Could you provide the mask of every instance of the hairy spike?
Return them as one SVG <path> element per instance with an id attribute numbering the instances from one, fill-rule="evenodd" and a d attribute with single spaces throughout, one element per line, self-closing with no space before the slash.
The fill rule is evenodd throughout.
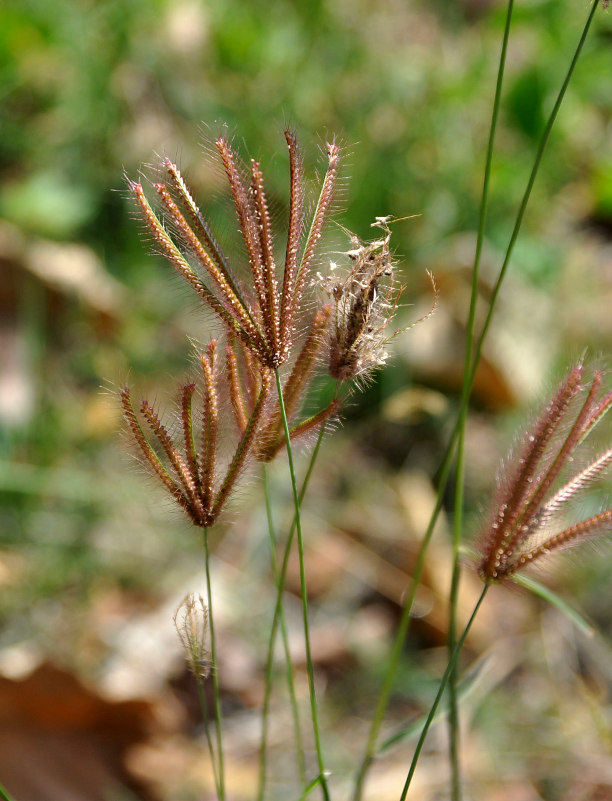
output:
<path id="1" fill-rule="evenodd" d="M 550 533 L 556 514 L 582 490 L 600 477 L 612 463 L 612 446 L 608 448 L 589 464 L 579 471 L 551 496 L 551 492 L 564 468 L 572 463 L 574 452 L 604 413 L 609 404 L 608 394 L 599 403 L 596 398 L 603 382 L 603 373 L 598 371 L 594 373 L 585 399 L 573 422 L 567 420 L 569 403 L 579 390 L 584 368 L 580 365 L 571 371 L 544 412 L 532 435 L 527 439 L 519 465 L 505 495 L 501 497 L 491 525 L 481 543 L 483 556 L 479 570 L 482 577 L 487 581 L 501 579 L 512 574 L 552 551 L 570 547 L 582 541 L 599 535 L 612 527 L 612 510 L 608 510 L 565 528 L 559 533 Z M 549 452 L 551 436 L 563 425 L 567 433 L 553 454 Z"/>
<path id="2" fill-rule="evenodd" d="M 529 435 L 524 446 L 524 451 L 519 460 L 518 469 L 509 486 L 508 492 L 501 498 L 497 507 L 496 518 L 490 526 L 487 564 L 483 569 L 486 575 L 494 576 L 500 567 L 500 559 L 506 549 L 513 549 L 521 535 L 527 533 L 520 530 L 513 534 L 513 530 L 520 515 L 524 504 L 533 491 L 533 477 L 544 454 L 547 445 L 557 430 L 568 408 L 570 401 L 579 392 L 583 368 L 579 365 L 571 371 L 568 377 L 563 381 L 532 434 Z"/>
<path id="3" fill-rule="evenodd" d="M 198 491 L 201 489 L 201 483 L 196 453 L 193 426 L 192 403 L 193 395 L 195 391 L 195 384 L 191 383 L 183 386 L 181 401 L 181 418 L 183 429 L 183 435 L 188 466 L 193 477 Z"/>
<path id="4" fill-rule="evenodd" d="M 215 352 L 216 344 L 214 340 L 209 344 L 208 353 L 200 353 L 200 359 L 204 380 L 204 402 L 202 428 L 202 448 L 201 461 L 202 491 L 206 508 L 211 509 L 214 491 L 215 471 L 218 443 L 219 414 L 215 370 Z"/>
<path id="5" fill-rule="evenodd" d="M 252 343 L 252 347 L 259 351 L 265 351 L 266 346 L 260 333 L 251 318 L 248 311 L 234 292 L 223 274 L 199 241 L 182 214 L 172 199 L 166 187 L 162 184 L 155 184 L 155 188 L 178 230 L 190 249 L 218 286 L 224 306 L 228 309 L 229 314 L 236 320 Z"/>
<path id="6" fill-rule="evenodd" d="M 188 500 L 162 464 L 159 458 L 149 443 L 144 433 L 132 406 L 130 389 L 126 386 L 121 390 L 120 397 L 124 415 L 134 439 L 140 450 L 141 454 L 166 488 L 179 504 L 188 514 L 197 525 L 193 511 Z"/>
<path id="7" fill-rule="evenodd" d="M 144 400 L 141 405 L 141 413 L 160 443 L 170 463 L 184 487 L 191 506 L 195 511 L 197 520 L 204 520 L 204 511 L 197 487 L 197 478 L 190 471 L 171 438 L 167 430 L 160 420 L 158 415 L 148 401 Z"/>
<path id="8" fill-rule="evenodd" d="M 210 525 L 216 520 L 222 509 L 254 445 L 261 419 L 269 393 L 271 385 L 271 373 L 267 370 L 262 376 L 262 385 L 259 395 L 244 432 L 237 447 L 232 460 L 229 466 L 224 480 L 216 496 L 210 516 Z"/>
<path id="9" fill-rule="evenodd" d="M 289 218 L 282 291 L 281 312 L 281 345 L 283 353 L 288 352 L 289 346 L 293 331 L 290 313 L 297 270 L 298 250 L 304 223 L 304 194 L 302 161 L 298 148 L 296 135 L 292 132 L 286 129 L 285 134 L 289 152 L 290 172 L 290 197 Z"/>
<path id="10" fill-rule="evenodd" d="M 246 429 L 248 417 L 239 377 L 236 355 L 232 347 L 229 344 L 226 348 L 226 365 L 231 402 L 234 415 L 239 432 L 242 435 Z"/>
<path id="11" fill-rule="evenodd" d="M 599 371 L 594 377 L 586 399 L 576 419 L 560 449 L 546 473 L 539 482 L 523 512 L 519 517 L 519 521 L 522 528 L 528 527 L 534 515 L 543 502 L 565 464 L 572 451 L 577 445 L 588 422 L 596 400 L 596 395 L 600 387 L 603 376 Z"/>
<path id="12" fill-rule="evenodd" d="M 512 575 L 528 564 L 556 550 L 561 550 L 577 546 L 587 540 L 601 535 L 612 528 L 612 510 L 607 510 L 569 527 L 548 539 L 543 543 L 535 548 L 519 556 L 516 562 L 507 568 L 505 575 Z"/>
<path id="13" fill-rule="evenodd" d="M 142 211 L 145 222 L 155 241 L 161 249 L 162 253 L 185 280 L 194 288 L 197 293 L 223 321 L 229 330 L 242 340 L 246 347 L 255 350 L 262 359 L 266 353 L 261 353 L 257 350 L 258 344 L 251 339 L 241 325 L 241 321 L 234 316 L 217 298 L 200 279 L 178 249 L 162 225 L 149 203 L 145 195 L 141 184 L 129 181 L 129 185 Z"/>
<path id="14" fill-rule="evenodd" d="M 266 292 L 263 271 L 263 260 L 261 250 L 258 224 L 252 199 L 244 184 L 237 165 L 234 153 L 228 141 L 223 137 L 219 137 L 215 143 L 220 154 L 230 186 L 242 234 L 246 247 L 256 292 L 261 311 L 265 314 L 265 306 Z"/>
<path id="15" fill-rule="evenodd" d="M 293 412 L 314 367 L 317 357 L 320 353 L 325 342 L 325 336 L 332 313 L 332 308 L 330 304 L 325 304 L 319 310 L 314 317 L 306 339 L 296 360 L 291 373 L 285 384 L 283 396 L 288 419 Z"/>
<path id="16" fill-rule="evenodd" d="M 169 177 L 172 188 L 180 200 L 190 219 L 193 228 L 204 244 L 235 294 L 239 299 L 242 305 L 246 309 L 246 304 L 243 299 L 233 277 L 229 261 L 212 232 L 208 223 L 197 205 L 186 184 L 177 166 L 173 162 L 166 158 L 163 163 Z"/>
<path id="17" fill-rule="evenodd" d="M 300 302 L 307 275 L 316 251 L 333 197 L 335 185 L 337 180 L 340 155 L 340 148 L 334 143 L 329 143 L 327 147 L 328 153 L 328 166 L 310 228 L 301 262 L 297 272 L 287 324 L 291 326 Z"/>
<path id="18" fill-rule="evenodd" d="M 280 322 L 278 289 L 275 274 L 276 270 L 274 258 L 270 219 L 260 164 L 253 160 L 251 163 L 252 191 L 259 230 L 260 249 L 262 256 L 262 269 L 265 288 L 265 307 L 262 307 L 262 314 L 268 338 L 269 346 L 273 354 L 274 364 L 271 366 L 278 367 L 283 361 L 280 349 Z"/>

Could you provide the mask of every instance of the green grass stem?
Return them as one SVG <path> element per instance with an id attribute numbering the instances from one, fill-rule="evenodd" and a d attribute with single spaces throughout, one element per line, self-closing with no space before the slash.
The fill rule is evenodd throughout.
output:
<path id="1" fill-rule="evenodd" d="M 222 730 L 222 717 L 217 655 L 216 639 L 212 598 L 212 591 L 210 571 L 210 558 L 209 535 L 208 529 L 204 529 L 203 533 L 205 556 L 205 566 L 207 590 L 207 600 L 211 650 L 212 672 L 217 750 L 218 772 L 218 789 L 219 801 L 225 801 L 225 777 Z"/>
<path id="2" fill-rule="evenodd" d="M 304 556 L 304 548 L 300 509 L 300 500 L 297 485 L 288 422 L 284 403 L 281 378 L 277 369 L 275 375 L 280 408 L 283 424 L 294 503 L 299 563 L 301 598 L 307 672 L 308 677 L 311 717 L 320 780 L 320 784 L 325 801 L 330 801 L 330 797 L 324 762 L 318 718 L 318 712 L 314 679 L 314 670 L 311 651 L 306 578 Z"/>
<path id="3" fill-rule="evenodd" d="M 270 540 L 271 562 L 275 585 L 280 592 L 281 603 L 278 609 L 278 622 L 280 626 L 285 656 L 288 689 L 293 720 L 297 761 L 300 783 L 303 787 L 306 782 L 306 770 L 298 702 L 295 690 L 294 675 L 294 668 L 291 656 L 288 634 L 282 601 L 282 592 L 277 555 L 277 540 L 272 512 L 268 473 L 265 465 L 263 470 L 265 503 Z M 263 801 L 265 792 L 267 757 L 267 739 L 270 701 L 273 681 L 273 659 L 269 658 L 266 663 L 264 701 L 262 709 L 262 730 L 260 754 L 258 801 Z"/>
<path id="4" fill-rule="evenodd" d="M 573 57 L 540 140 L 530 177 L 518 211 L 515 224 L 490 302 L 489 310 L 474 352 L 469 377 L 468 392 L 461 399 L 457 420 L 454 427 L 440 467 L 437 496 L 428 525 L 419 550 L 412 579 L 407 592 L 396 636 L 389 659 L 378 703 L 372 721 L 365 753 L 358 771 L 354 796 L 354 801 L 359 801 L 362 796 L 365 776 L 374 757 L 378 733 L 384 717 L 399 664 L 401 653 L 409 628 L 411 610 L 424 567 L 426 553 L 443 503 L 442 499 L 447 485 L 459 430 L 459 421 L 467 405 L 474 382 L 477 368 L 497 300 L 521 225 L 535 179 L 555 120 L 577 63 L 593 19 L 598 2 L 594 0 Z"/>
<path id="5" fill-rule="evenodd" d="M 448 648 L 450 657 L 456 644 L 457 610 L 461 570 L 459 556 L 463 527 L 464 461 L 464 442 L 470 391 L 470 371 L 474 341 L 475 321 L 480 273 L 480 265 L 487 218 L 491 170 L 504 76 L 508 43 L 512 19 L 514 0 L 508 0 L 488 140 L 473 268 L 470 302 L 466 331 L 465 355 L 457 440 L 453 532 L 452 542 L 453 552 L 453 562 L 449 604 Z M 451 801 L 462 801 L 459 749 L 459 718 L 457 698 L 457 670 L 451 672 L 449 684 L 449 756 L 451 768 Z"/>
<path id="6" fill-rule="evenodd" d="M 490 586 L 487 582 L 484 586 L 481 594 L 475 606 L 464 630 L 456 644 L 440 683 L 439 688 L 424 725 L 415 750 L 401 796 L 399 801 L 405 801 L 424 743 L 430 727 L 435 718 L 437 709 L 446 688 L 451 675 L 454 670 L 461 650 L 482 603 Z"/>

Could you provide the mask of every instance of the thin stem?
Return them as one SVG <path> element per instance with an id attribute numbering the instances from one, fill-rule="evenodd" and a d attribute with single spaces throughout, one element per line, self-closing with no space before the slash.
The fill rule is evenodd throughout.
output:
<path id="1" fill-rule="evenodd" d="M 459 557 L 463 523 L 464 479 L 464 444 L 468 405 L 470 394 L 470 370 L 472 355 L 481 257 L 485 231 L 488 206 L 491 169 L 504 75 L 514 0 L 508 0 L 489 134 L 480 207 L 478 228 L 472 275 L 471 295 L 466 332 L 466 340 L 460 413 L 458 420 L 458 432 L 454 508 L 453 540 L 453 563 L 449 605 L 449 620 L 448 641 L 449 655 L 453 652 L 456 643 L 457 609 L 461 571 Z M 451 801 L 461 801 L 461 786 L 459 756 L 459 720 L 457 699 L 456 670 L 450 675 L 449 694 L 449 753 L 451 769 Z"/>
<path id="2" fill-rule="evenodd" d="M 202 715 L 203 724 L 212 766 L 217 798 L 221 797 L 218 768 L 208 719 L 208 713 L 203 680 L 200 675 L 195 676 L 200 707 Z"/>
<path id="3" fill-rule="evenodd" d="M 304 786 L 306 782 L 306 770 L 299 711 L 295 689 L 294 672 L 283 606 L 281 602 L 279 609 L 278 618 L 280 625 L 287 671 L 287 682 L 293 719 L 300 785 Z M 259 784 L 257 797 L 259 801 L 263 801 L 265 789 L 267 756 L 267 739 L 269 716 L 269 709 L 273 678 L 273 659 L 268 659 L 266 665 L 264 700 L 262 711 L 262 730 L 260 751 Z M 263 472 L 265 501 L 270 543 L 271 561 L 275 585 L 280 591 L 278 561 L 276 553 L 277 541 L 272 513 L 270 492 L 267 469 L 264 464 Z"/>
<path id="4" fill-rule="evenodd" d="M 439 704 L 455 666 L 460 652 L 482 603 L 489 588 L 490 584 L 486 583 L 464 630 L 456 644 L 448 663 L 437 693 L 426 720 L 415 750 L 400 800 L 405 801 L 410 784 L 414 775 L 419 758 L 427 735 L 436 713 Z"/>
<path id="5" fill-rule="evenodd" d="M 4 788 L 0 784 L 0 799 L 3 799 L 3 801 L 13 801 L 12 797 L 8 794 Z"/>
<path id="6" fill-rule="evenodd" d="M 271 672 L 274 654 L 274 648 L 282 604 L 287 568 L 296 526 L 296 516 L 294 516 L 287 539 L 280 570 L 277 581 L 277 593 L 275 607 L 270 632 L 266 664 L 266 676 Z M 299 501 L 301 506 L 308 486 L 323 439 L 326 426 L 325 422 L 321 427 L 319 433 L 300 492 Z M 271 684 L 266 684 L 265 693 L 271 693 Z M 269 704 L 269 700 L 264 695 L 264 708 Z"/>
<path id="7" fill-rule="evenodd" d="M 514 248 L 537 174 L 555 121 L 580 55 L 599 3 L 598 0 L 593 0 L 592 6 L 566 75 L 556 99 L 539 143 L 531 173 L 522 199 L 503 263 L 491 296 L 489 310 L 479 339 L 474 354 L 470 379 L 470 389 L 473 384 L 477 367 L 496 303 Z"/>
<path id="8" fill-rule="evenodd" d="M 464 400 L 462 396 L 459 411 L 459 416 L 454 426 L 440 467 L 438 488 L 436 500 L 417 558 L 410 586 L 407 592 L 405 601 L 376 710 L 373 717 L 365 753 L 357 777 L 354 799 L 359 801 L 362 795 L 365 776 L 374 757 L 377 738 L 388 704 L 390 694 L 399 664 L 402 648 L 409 629 L 410 615 L 416 592 L 424 567 L 426 554 L 443 502 L 443 497 L 447 484 L 459 430 L 459 420 L 473 386 L 477 368 L 499 292 L 504 279 L 507 265 L 522 223 L 524 213 L 529 197 L 549 135 L 584 43 L 598 3 L 594 1 L 567 74 L 557 97 L 546 127 L 543 133 L 527 188 L 520 206 L 513 232 L 491 301 L 489 311 L 472 359 L 469 380 L 469 391 Z"/>
<path id="9" fill-rule="evenodd" d="M 208 536 L 208 529 L 204 528 L 203 533 L 205 556 L 205 566 L 207 590 L 207 599 L 210 637 L 215 716 L 219 781 L 218 786 L 219 801 L 225 801 L 225 778 L 222 733 L 222 719 L 218 670 L 216 642 L 212 597 L 212 592 L 210 572 L 210 552 Z"/>
<path id="10" fill-rule="evenodd" d="M 297 487 L 289 429 L 283 398 L 282 384 L 279 372 L 275 370 L 276 383 L 285 436 L 289 467 L 295 510 L 296 529 L 298 546 L 300 581 L 305 647 L 310 699 L 311 715 L 322 793 L 325 801 L 330 801 L 321 743 L 314 679 L 314 670 L 311 650 L 306 581 L 303 538 L 301 522 L 300 501 Z"/>

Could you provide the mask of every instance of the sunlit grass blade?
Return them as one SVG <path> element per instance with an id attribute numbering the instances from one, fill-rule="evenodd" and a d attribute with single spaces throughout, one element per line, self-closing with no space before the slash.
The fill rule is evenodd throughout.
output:
<path id="1" fill-rule="evenodd" d="M 392 749 L 395 746 L 417 735 L 422 729 L 427 719 L 427 714 L 424 714 L 408 724 L 402 726 L 392 735 L 385 739 L 377 750 L 376 755 L 381 755 Z M 487 658 L 482 658 L 477 660 L 476 664 L 469 669 L 457 684 L 457 701 L 466 701 L 470 696 L 477 686 L 483 670 L 487 662 Z M 438 709 L 432 720 L 431 726 L 435 724 L 445 716 L 445 710 Z"/>
<path id="2" fill-rule="evenodd" d="M 512 581 L 526 589 L 556 608 L 561 612 L 584 634 L 589 637 L 594 636 L 596 631 L 594 626 L 586 620 L 586 618 L 556 593 L 552 590 L 531 577 L 526 575 L 517 573 L 511 576 Z"/>

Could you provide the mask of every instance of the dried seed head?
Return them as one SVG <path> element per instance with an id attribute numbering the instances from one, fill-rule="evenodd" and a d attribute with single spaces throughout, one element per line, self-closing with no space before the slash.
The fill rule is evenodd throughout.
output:
<path id="1" fill-rule="evenodd" d="M 603 376 L 601 371 L 595 372 L 590 382 L 584 382 L 585 367 L 578 365 L 569 372 L 531 431 L 526 434 L 516 454 L 509 459 L 505 470 L 498 478 L 497 499 L 485 531 L 480 540 L 481 560 L 478 572 L 485 581 L 501 580 L 554 550 L 566 549 L 600 536 L 612 529 L 612 509 L 568 524 L 568 502 L 601 477 L 612 463 L 612 445 L 580 468 L 582 443 L 612 405 L 612 391 L 599 397 Z"/>
<path id="2" fill-rule="evenodd" d="M 384 237 L 368 242 L 361 242 L 356 236 L 352 237 L 352 249 L 345 253 L 351 261 L 349 273 L 339 277 L 333 274 L 318 278 L 334 303 L 334 307 L 329 359 L 329 373 L 340 381 L 367 378 L 368 374 L 385 363 L 388 356 L 387 345 L 400 331 L 387 336 L 386 329 L 392 320 L 398 305 L 401 286 L 397 283 L 389 245 L 390 240 L 389 217 L 380 217 L 371 225 L 383 229 Z M 432 314 L 437 303 L 437 292 L 432 278 L 434 289 L 434 303 L 429 313 L 401 331 L 406 330 Z M 331 271 L 336 270 L 337 264 L 331 263 Z"/>
<path id="3" fill-rule="evenodd" d="M 174 616 L 173 621 L 185 653 L 186 659 L 191 672 L 195 677 L 207 678 L 210 673 L 212 667 L 210 654 L 206 646 L 208 637 L 208 609 L 200 595 L 188 594 L 178 608 Z"/>

